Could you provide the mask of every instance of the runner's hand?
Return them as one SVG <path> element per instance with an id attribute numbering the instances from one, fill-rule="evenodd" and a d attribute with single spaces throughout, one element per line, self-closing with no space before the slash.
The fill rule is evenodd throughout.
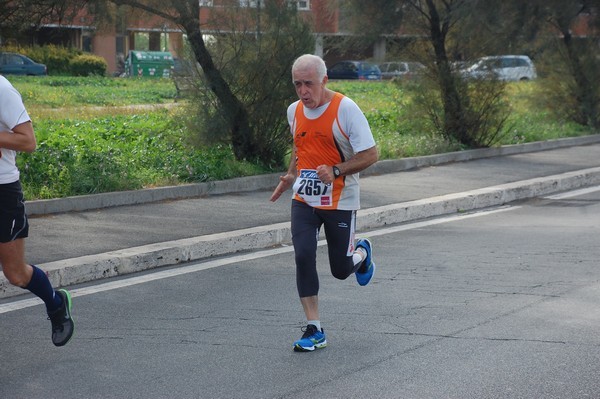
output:
<path id="1" fill-rule="evenodd" d="M 295 176 L 291 174 L 285 174 L 287 175 L 280 176 L 280 181 L 278 185 L 272 194 L 270 200 L 271 202 L 275 202 L 281 195 L 293 185 L 295 178 Z"/>
<path id="2" fill-rule="evenodd" d="M 335 177 L 333 173 L 333 167 L 329 165 L 321 165 L 316 168 L 316 170 L 319 178 L 323 183 L 328 184 L 333 184 Z"/>

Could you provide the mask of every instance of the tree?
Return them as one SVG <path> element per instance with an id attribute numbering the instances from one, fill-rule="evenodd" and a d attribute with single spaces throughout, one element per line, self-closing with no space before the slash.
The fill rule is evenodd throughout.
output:
<path id="1" fill-rule="evenodd" d="M 467 53 L 469 49 L 461 39 L 465 37 L 465 28 L 477 25 L 471 22 L 474 17 L 484 10 L 485 4 L 479 0 L 377 0 L 369 2 L 369 6 L 359 0 L 346 0 L 350 10 L 355 17 L 356 25 L 362 32 L 371 31 L 372 27 L 371 21 L 364 19 L 362 14 L 365 8 L 384 10 L 402 18 L 390 18 L 386 16 L 376 19 L 376 23 L 387 23 L 376 31 L 391 34 L 401 31 L 405 34 L 412 34 L 415 39 L 408 52 L 428 67 L 428 75 L 434 85 L 435 92 L 418 91 L 418 94 L 433 122 L 443 135 L 469 147 L 489 146 L 498 138 L 506 120 L 505 105 L 502 100 L 503 83 L 496 81 L 487 82 L 477 81 L 470 82 L 463 79 L 452 65 L 458 55 Z M 424 89 L 428 86 L 424 85 L 420 89 Z"/>
<path id="2" fill-rule="evenodd" d="M 248 112 L 248 122 L 252 136 L 253 152 L 263 165 L 271 167 L 282 166 L 286 155 L 289 151 L 291 138 L 285 115 L 287 107 L 296 94 L 291 83 L 291 63 L 298 55 L 314 51 L 314 40 L 307 25 L 298 19 L 296 10 L 284 7 L 273 1 L 265 2 L 261 1 L 256 9 L 251 10 L 235 8 L 223 8 L 212 14 L 216 21 L 211 25 L 221 27 L 208 47 L 218 69 L 231 88 L 233 94 L 238 98 Z M 197 90 L 199 101 L 191 102 L 198 110 L 193 114 L 199 116 L 198 130 L 203 139 L 223 141 L 231 139 L 229 135 L 223 133 L 223 122 L 227 123 L 214 100 L 213 91 Z"/>
<path id="3" fill-rule="evenodd" d="M 198 0 L 107 0 L 119 6 L 128 6 L 168 20 L 181 27 L 187 38 L 191 50 L 196 60 L 202 68 L 202 73 L 208 88 L 214 95 L 219 106 L 219 113 L 223 118 L 226 124 L 235 157 L 239 160 L 255 161 L 267 165 L 282 164 L 283 160 L 279 153 L 273 154 L 267 149 L 263 148 L 265 137 L 257 133 L 263 126 L 253 118 L 249 111 L 250 108 L 234 90 L 236 76 L 226 77 L 215 61 L 214 57 L 204 39 L 203 30 L 199 20 L 200 8 Z M 281 77 L 289 78 L 289 69 L 293 60 L 299 53 L 292 54 L 288 51 L 285 58 L 280 60 L 280 65 L 272 65 L 275 70 L 269 72 Z M 306 37 L 310 37 L 308 29 L 302 28 L 295 32 L 305 37 L 300 46 L 293 48 L 295 50 L 307 51 Z M 277 47 L 266 49 L 257 54 L 263 55 L 269 52 L 276 54 L 281 48 L 282 42 L 277 40 L 270 42 Z M 286 8 L 286 2 L 272 2 L 278 8 L 270 8 L 271 12 L 276 13 L 278 9 L 282 13 L 293 11 Z M 264 71 L 261 61 L 255 54 L 254 62 L 248 67 L 258 71 Z M 298 20 L 288 18 L 285 23 L 295 27 L 302 26 Z M 268 103 L 269 98 L 268 94 L 259 100 Z M 232 1 L 226 4 L 239 6 L 238 2 Z M 258 1 L 259 7 L 262 2 Z"/>
<path id="4" fill-rule="evenodd" d="M 61 21 L 65 16 L 73 15 L 79 10 L 87 4 L 87 0 L 21 0 L 17 1 L 11 0 L 0 0 L 0 27 L 2 27 L 19 30 L 31 27 L 31 25 L 38 25 L 44 20 Z"/>
<path id="5" fill-rule="evenodd" d="M 108 0 L 119 6 L 128 6 L 155 15 L 172 22 L 180 27 L 186 35 L 191 49 L 196 59 L 201 66 L 210 88 L 217 98 L 222 107 L 223 114 L 228 123 L 231 134 L 233 150 L 237 159 L 254 159 L 254 151 L 251 132 L 248 120 L 248 113 L 241 102 L 232 92 L 230 86 L 216 66 L 204 40 L 199 18 L 200 14 L 200 8 L 198 0 L 158 0 L 141 1 L 131 0 Z"/>
<path id="6" fill-rule="evenodd" d="M 556 0 L 545 0 L 538 3 L 540 19 L 545 20 L 549 29 L 539 29 L 548 37 L 557 44 L 552 59 L 556 61 L 553 68 L 548 70 L 549 78 L 548 93 L 553 109 L 565 115 L 570 119 L 596 129 L 600 128 L 600 60 L 598 56 L 599 34 L 598 36 L 600 4 L 599 0 L 566 1 Z M 589 33 L 588 37 L 582 38 L 576 37 L 573 31 L 577 23 L 582 23 L 584 29 Z"/>
<path id="7" fill-rule="evenodd" d="M 216 100 L 219 115 L 223 118 L 234 154 L 236 159 L 258 162 L 268 166 L 283 165 L 284 159 L 279 149 L 268 148 L 268 144 L 289 138 L 279 121 L 285 121 L 285 109 L 281 107 L 283 96 L 287 102 L 294 97 L 293 87 L 290 83 L 290 69 L 294 58 L 315 48 L 308 26 L 299 19 L 296 9 L 288 7 L 286 1 L 258 1 L 258 14 L 248 13 L 236 21 L 259 19 L 264 11 L 263 40 L 258 41 L 254 35 L 242 35 L 246 43 L 259 43 L 241 47 L 249 50 L 236 54 L 236 58 L 227 61 L 236 65 L 244 65 L 247 69 L 236 74 L 224 74 L 222 67 L 215 60 L 224 61 L 221 54 L 213 54 L 205 41 L 203 28 L 200 22 L 200 4 L 198 0 L 26 0 L 16 1 L 0 0 L 0 23 L 5 22 L 29 24 L 33 21 L 32 14 L 42 21 L 45 16 L 58 20 L 85 7 L 99 17 L 99 23 L 115 16 L 114 6 L 159 17 L 180 27 L 186 37 L 193 56 L 201 67 L 203 81 Z M 239 74 L 255 74 L 253 92 L 255 96 L 247 96 L 239 84 Z M 239 8 L 239 1 L 223 0 L 224 7 L 215 7 L 229 10 Z M 277 81 L 265 77 L 264 58 L 270 55 L 270 77 L 275 76 Z M 280 84 L 282 80 L 286 81 L 288 90 L 282 92 Z M 275 96 L 278 107 L 270 107 Z M 274 132 L 267 127 L 272 124 L 278 131 Z M 269 81 L 263 87 L 259 83 Z M 279 112 L 276 119 L 273 112 Z M 109 6 L 113 5 L 112 15 Z"/>
<path id="8" fill-rule="evenodd" d="M 473 24 L 463 37 L 468 42 L 470 37 L 486 37 L 498 44 L 496 51 L 525 53 L 533 56 L 544 80 L 542 91 L 550 110 L 559 116 L 596 129 L 600 126 L 600 61 L 598 55 L 600 20 L 600 0 L 579 0 L 575 1 L 553 0 L 537 0 L 524 2 L 519 0 L 489 0 L 485 2 L 487 7 L 476 13 L 482 22 Z M 487 29 L 481 29 L 484 25 Z"/>

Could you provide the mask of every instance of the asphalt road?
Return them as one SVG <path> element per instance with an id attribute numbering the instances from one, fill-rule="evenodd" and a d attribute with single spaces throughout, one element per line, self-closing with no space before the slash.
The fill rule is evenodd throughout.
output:
<path id="1" fill-rule="evenodd" d="M 321 284 L 321 318 L 330 346 L 314 353 L 294 353 L 290 344 L 299 337 L 304 319 L 295 293 L 293 255 L 289 246 L 255 251 L 73 287 L 77 335 L 64 349 L 51 345 L 49 323 L 43 316 L 43 307 L 34 300 L 20 298 L 0 300 L 0 398 L 402 398 L 594 398 L 600 391 L 599 373 L 600 281 L 598 272 L 600 215 L 600 190 L 569 197 L 537 198 L 471 214 L 458 214 L 366 231 L 374 243 L 377 272 L 371 285 L 360 288 L 353 278 L 340 282 L 329 275 L 324 246 L 319 249 Z"/>
<path id="2" fill-rule="evenodd" d="M 210 183 L 211 193 L 182 198 L 177 196 L 206 186 L 202 184 L 29 202 L 26 209 L 32 210 L 30 236 L 26 242 L 26 259 L 47 272 L 53 285 L 63 287 L 157 268 L 183 264 L 213 257 L 282 245 L 290 242 L 289 219 L 289 196 L 273 203 L 268 200 L 278 178 L 277 174 Z M 357 218 L 357 231 L 493 206 L 542 195 L 600 184 L 599 135 L 569 139 L 379 162 L 368 169 L 361 179 L 361 208 Z M 11 286 L 0 274 L 0 298 L 22 295 L 24 290 Z M 176 199 L 155 201 L 158 194 L 167 194 Z M 63 210 L 58 213 L 39 213 L 50 208 Z M 85 211 L 66 210 L 84 205 Z"/>

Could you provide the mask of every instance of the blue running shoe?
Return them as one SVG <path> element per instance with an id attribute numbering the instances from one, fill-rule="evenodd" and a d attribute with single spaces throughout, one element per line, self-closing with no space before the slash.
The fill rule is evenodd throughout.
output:
<path id="1" fill-rule="evenodd" d="M 360 268 L 355 272 L 356 278 L 358 283 L 362 286 L 366 286 L 371 280 L 374 274 L 376 266 L 372 259 L 372 246 L 371 241 L 365 238 L 357 240 L 357 248 L 363 248 L 366 252 L 366 257 L 363 262 Z M 359 272 L 358 270 L 364 270 L 366 266 L 366 270 L 363 272 Z"/>
<path id="2" fill-rule="evenodd" d="M 327 343 L 323 328 L 320 332 L 315 325 L 310 324 L 302 331 L 304 332 L 301 339 L 294 342 L 293 349 L 297 352 L 307 352 L 326 347 Z"/>

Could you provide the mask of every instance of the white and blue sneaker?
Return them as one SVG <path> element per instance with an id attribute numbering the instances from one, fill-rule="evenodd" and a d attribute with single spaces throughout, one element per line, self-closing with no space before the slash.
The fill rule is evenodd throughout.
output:
<path id="1" fill-rule="evenodd" d="M 294 342 L 293 347 L 294 351 L 299 352 L 309 352 L 318 349 L 326 347 L 327 343 L 325 335 L 324 330 L 319 331 L 316 326 L 310 324 L 304 329 L 303 327 L 303 334 L 301 339 Z"/>
<path id="2" fill-rule="evenodd" d="M 374 274 L 376 266 L 372 258 L 373 253 L 372 249 L 372 245 L 370 241 L 366 238 L 362 239 L 358 239 L 356 247 L 358 248 L 362 248 L 366 251 L 366 256 L 362 264 L 359 268 L 355 273 L 357 281 L 361 286 L 366 286 L 371 280 Z"/>

